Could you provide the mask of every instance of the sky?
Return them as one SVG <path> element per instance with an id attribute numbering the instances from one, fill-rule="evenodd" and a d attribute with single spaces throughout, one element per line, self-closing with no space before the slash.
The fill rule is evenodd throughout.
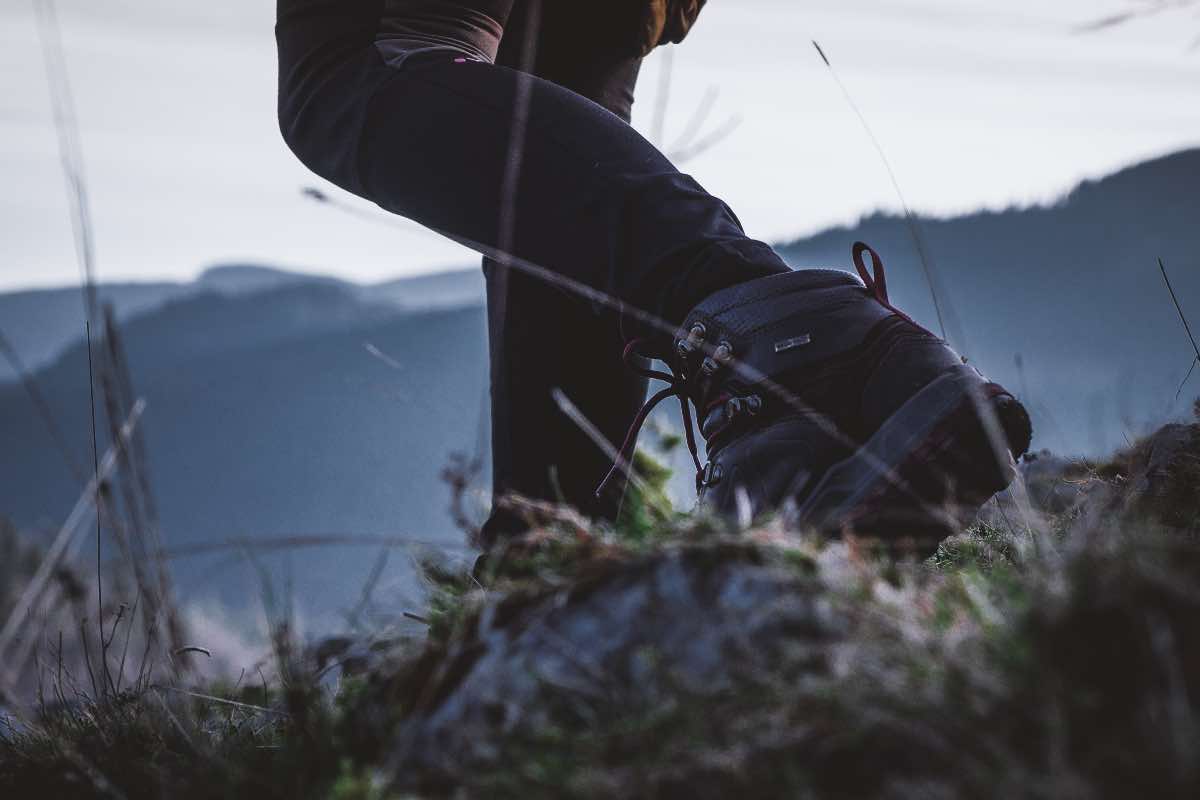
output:
<path id="1" fill-rule="evenodd" d="M 1051 201 L 1083 178 L 1097 177 L 1137 161 L 1200 143 L 1200 5 L 1081 35 L 1078 26 L 1131 6 L 1121 0 L 712 0 L 687 42 L 650 58 L 643 72 L 633 124 L 672 153 L 707 92 L 718 92 L 706 132 L 740 119 L 732 134 L 681 166 L 733 207 L 752 236 L 771 241 L 790 239 L 900 204 L 879 156 L 810 40 L 818 39 L 885 151 L 911 207 L 934 215 Z M 413 224 L 382 226 L 311 203 L 299 190 L 310 185 L 341 195 L 307 172 L 282 144 L 275 121 L 274 4 L 268 0 L 56 0 L 80 124 L 96 239 L 97 273 L 100 280 L 188 279 L 213 263 L 263 263 L 368 282 L 474 264 L 474 255 Z M 0 0 L 0 275 L 0 290 L 71 284 L 79 276 L 32 0 Z M 669 60 L 669 103 L 659 124 L 660 89 Z"/>

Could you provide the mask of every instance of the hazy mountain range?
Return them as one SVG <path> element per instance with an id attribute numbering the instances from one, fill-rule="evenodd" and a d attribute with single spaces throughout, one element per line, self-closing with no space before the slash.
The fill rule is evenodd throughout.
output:
<path id="1" fill-rule="evenodd" d="M 463 543 L 447 516 L 450 494 L 438 475 L 453 451 L 479 455 L 487 375 L 482 283 L 473 271 L 370 288 L 240 267 L 209 272 L 195 286 L 105 287 L 103 294 L 126 311 L 122 334 L 136 390 L 148 402 L 143 423 L 151 480 L 168 546 L 179 547 L 245 537 L 380 535 Z M 49 531 L 63 521 L 81 488 L 21 384 L 0 382 L 0 510 L 22 527 Z M 302 609 L 344 609 L 353 603 L 378 554 L 378 548 L 346 547 L 297 551 L 285 559 L 263 557 L 279 591 L 289 571 Z M 87 351 L 78 339 L 33 376 L 78 465 L 91 465 Z M 173 570 L 186 592 L 235 604 L 258 596 L 259 572 L 237 551 L 176 562 Z M 71 289 L 65 299 L 52 292 L 30 294 L 69 319 L 72 332 L 83 324 L 79 292 Z M 400 551 L 389 570 L 393 586 L 407 575 L 408 559 Z M 101 415 L 100 450 L 108 447 Z M 404 303 L 418 303 L 423 310 L 406 310 Z"/>
<path id="2" fill-rule="evenodd" d="M 268 291 L 298 284 L 320 284 L 340 287 L 367 303 L 388 305 L 397 310 L 432 310 L 482 304 L 483 276 L 478 269 L 465 269 L 365 285 L 344 282 L 334 278 L 301 274 L 261 265 L 223 265 L 207 269 L 193 282 L 107 283 L 98 286 L 101 301 L 112 304 L 119 319 L 124 320 L 161 307 L 168 302 L 206 293 L 230 295 Z M 0 330 L 7 336 L 27 369 L 36 370 L 52 360 L 83 335 L 84 315 L 82 294 L 78 288 L 52 288 L 21 291 L 0 294 Z M 0 359 L 0 382 L 14 380 L 17 375 L 8 360 Z"/>
<path id="3" fill-rule="evenodd" d="M 100 294 L 117 309 L 135 387 L 148 403 L 144 426 L 153 488 L 171 547 L 245 536 L 400 534 L 457 544 L 462 540 L 446 513 L 450 493 L 438 476 L 453 451 L 484 455 L 487 363 L 481 275 L 477 269 L 366 286 L 252 266 L 211 269 L 192 283 L 104 284 Z M 1200 149 L 1145 163 L 1077 188 L 1053 205 L 921 221 L 950 338 L 967 356 L 1026 397 L 1034 412 L 1038 446 L 1073 453 L 1108 450 L 1167 417 L 1181 414 L 1200 391 L 1200 375 L 1174 399 L 1193 356 L 1155 261 L 1162 256 L 1182 302 L 1200 331 Z M 81 296 L 77 288 L 0 294 L 0 325 L 45 397 L 76 464 L 91 464 L 90 412 Z M 25 390 L 6 363 L 0 367 L 0 512 L 25 528 L 48 529 L 62 522 L 81 490 Z M 848 266 L 851 242 L 862 238 L 885 255 L 893 301 L 937 330 L 931 294 L 905 220 L 878 215 L 780 247 L 793 266 Z M 378 553 L 361 547 L 297 551 L 289 557 L 297 593 L 307 608 L 345 608 L 353 602 Z M 242 553 L 180 561 L 176 570 L 186 590 L 239 602 L 256 584 Z M 390 574 L 394 583 L 405 580 L 405 558 L 395 556 Z"/>

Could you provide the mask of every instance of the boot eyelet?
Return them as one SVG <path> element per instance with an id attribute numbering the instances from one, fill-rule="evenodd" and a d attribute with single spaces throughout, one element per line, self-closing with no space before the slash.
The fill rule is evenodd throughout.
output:
<path id="1" fill-rule="evenodd" d="M 701 371 L 704 376 L 709 377 L 727 364 L 733 359 L 733 349 L 729 342 L 723 340 L 711 356 L 707 357 L 702 364 Z"/>
<path id="2" fill-rule="evenodd" d="M 702 478 L 702 486 L 706 488 L 713 486 L 720 482 L 723 477 L 723 467 L 718 463 L 714 462 L 710 462 L 705 466 Z"/>
<path id="3" fill-rule="evenodd" d="M 676 351 L 679 356 L 686 361 L 690 359 L 703 344 L 706 331 L 705 325 L 697 323 L 691 327 L 685 339 L 682 337 L 676 340 Z"/>
<path id="4" fill-rule="evenodd" d="M 727 420 L 731 422 L 744 415 L 749 416 L 756 416 L 761 410 L 763 405 L 761 397 L 757 395 L 753 395 L 745 397 L 735 397 L 728 400 L 725 405 L 725 412 Z"/>

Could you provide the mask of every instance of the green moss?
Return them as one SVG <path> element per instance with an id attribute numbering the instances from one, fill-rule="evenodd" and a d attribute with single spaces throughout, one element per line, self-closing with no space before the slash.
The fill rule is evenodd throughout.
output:
<path id="1" fill-rule="evenodd" d="M 638 480 L 631 481 L 621 506 L 615 528 L 615 534 L 619 540 L 634 544 L 643 544 L 662 537 L 669 529 L 668 525 L 677 515 L 666 490 L 673 471 L 639 447 L 634 453 L 632 469 Z"/>

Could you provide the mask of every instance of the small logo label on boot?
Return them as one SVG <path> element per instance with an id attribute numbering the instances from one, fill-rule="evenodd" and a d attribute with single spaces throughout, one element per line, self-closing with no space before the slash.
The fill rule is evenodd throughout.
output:
<path id="1" fill-rule="evenodd" d="M 775 343 L 774 349 L 777 354 L 785 352 L 811 343 L 812 338 L 810 334 L 803 335 L 783 340 Z"/>

